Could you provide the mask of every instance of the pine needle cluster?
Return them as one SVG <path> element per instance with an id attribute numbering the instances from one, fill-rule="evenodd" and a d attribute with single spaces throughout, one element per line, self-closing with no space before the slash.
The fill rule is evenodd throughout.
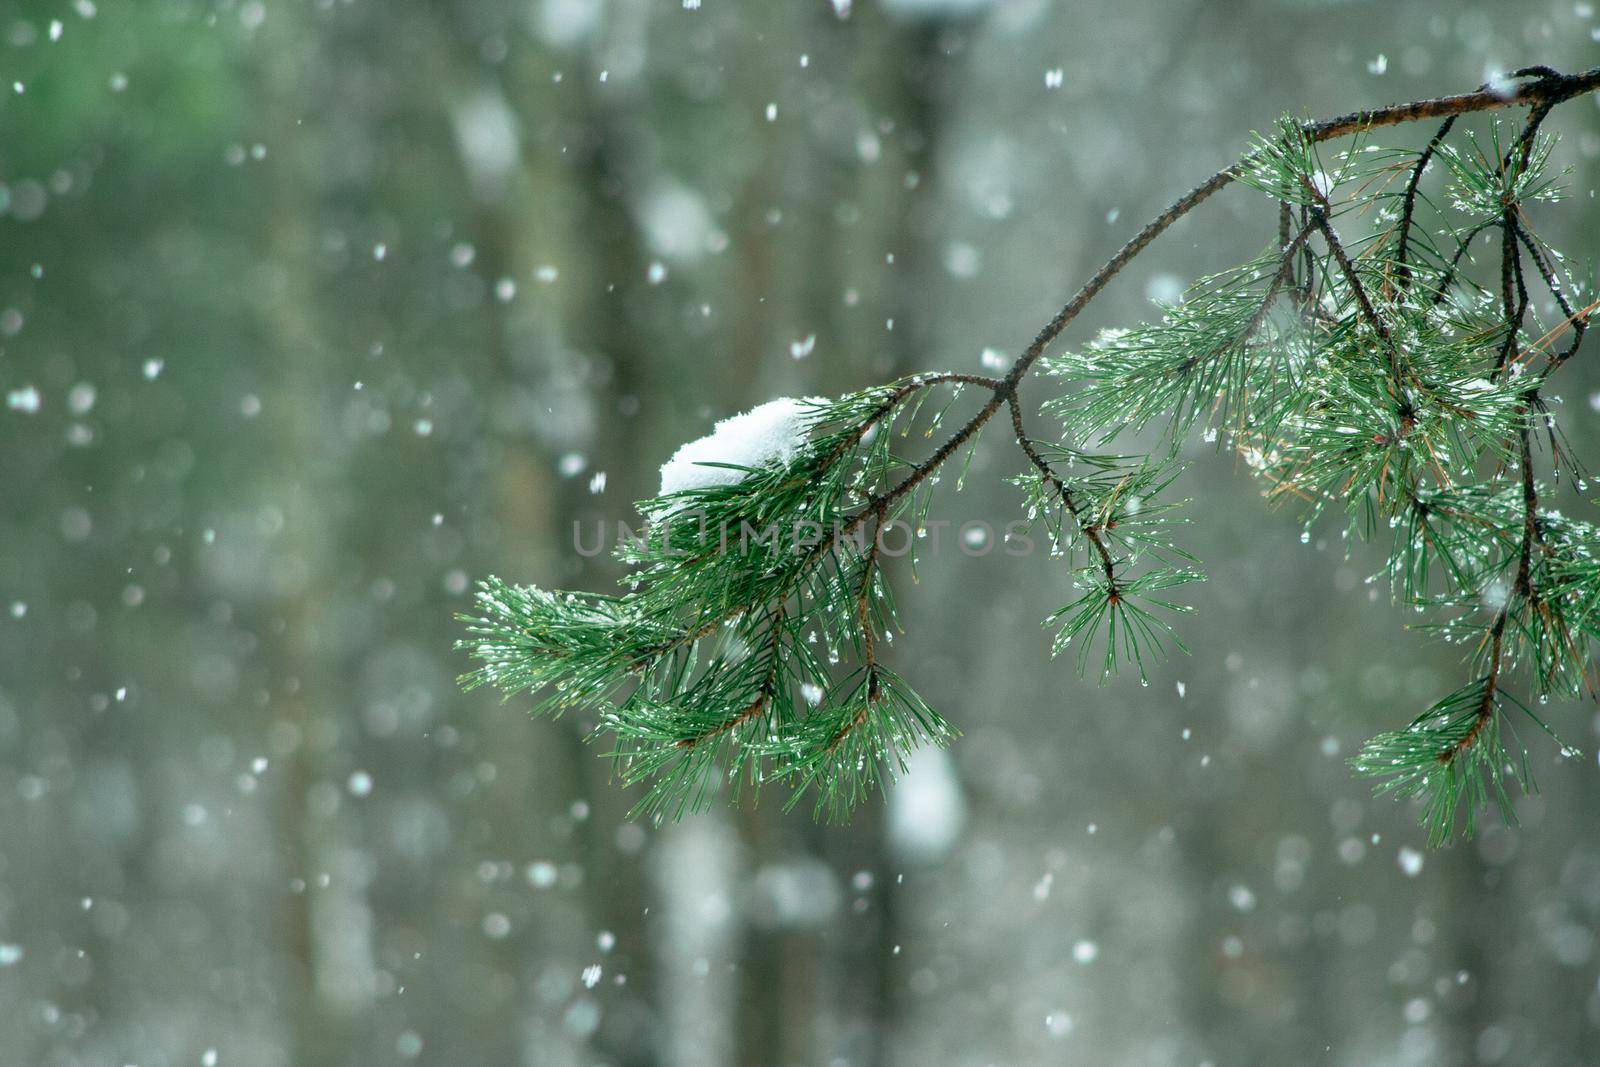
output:
<path id="1" fill-rule="evenodd" d="M 1303 509 L 1307 525 L 1333 520 L 1351 541 L 1377 541 L 1388 552 L 1383 575 L 1396 600 L 1428 612 L 1422 627 L 1466 647 L 1471 680 L 1403 727 L 1371 738 L 1350 762 L 1357 774 L 1379 779 L 1379 791 L 1420 797 L 1430 838 L 1437 845 L 1490 802 L 1512 818 L 1510 789 L 1534 789 L 1530 760 L 1513 727 L 1517 717 L 1549 732 L 1531 705 L 1506 688 L 1512 671 L 1520 671 L 1532 702 L 1582 695 L 1593 683 L 1594 597 L 1596 530 L 1540 504 L 1547 487 L 1536 472 L 1541 444 L 1550 474 L 1584 481 L 1542 396 L 1549 377 L 1576 351 L 1590 308 L 1572 305 L 1586 289 L 1559 271 L 1562 260 L 1533 230 L 1528 208 L 1560 197 L 1560 186 L 1546 172 L 1551 142 L 1532 119 L 1508 134 L 1498 122 L 1458 146 L 1436 139 L 1426 155 L 1444 163 L 1441 187 L 1424 192 L 1429 159 L 1364 144 L 1327 156 L 1291 121 L 1261 143 L 1239 179 L 1279 202 L 1280 238 L 1256 260 L 1201 282 L 1156 323 L 1103 336 L 1084 350 L 1046 362 L 1069 391 L 1047 404 L 1072 438 L 1107 445 L 1126 433 L 1156 428 L 1171 448 L 1193 430 L 1233 450 L 1265 481 L 1268 498 Z M 1496 259 L 1498 287 L 1475 280 L 1473 242 Z M 1543 286 L 1556 316 L 1541 316 L 1533 285 Z"/>
<path id="2" fill-rule="evenodd" d="M 935 479 L 898 492 L 894 488 L 912 467 L 894 446 L 915 427 L 932 434 L 947 403 L 966 385 L 991 381 L 932 373 L 813 406 L 807 442 L 791 462 L 744 469 L 738 482 L 669 494 L 640 504 L 651 520 L 637 540 L 625 540 L 617 552 L 630 569 L 627 592 L 619 595 L 557 593 L 490 579 L 481 584 L 465 648 L 484 665 L 465 679 L 467 685 L 492 684 L 507 693 L 544 690 L 539 710 L 600 709 L 599 731 L 614 739 L 613 759 L 623 782 L 647 784 L 636 813 L 674 819 L 703 807 L 722 790 L 754 789 L 775 778 L 791 787 L 791 804 L 810 794 L 819 813 L 842 814 L 902 768 L 905 753 L 921 743 L 945 744 L 956 734 L 877 654 L 898 627 L 894 598 L 879 557 L 894 522 L 909 534 L 929 506 Z M 924 408 L 942 393 L 939 411 Z"/>
<path id="3" fill-rule="evenodd" d="M 1073 598 L 1046 621 L 1083 674 L 1144 673 L 1176 647 L 1181 587 L 1200 578 L 1196 561 L 1174 541 L 1186 522 L 1173 495 L 1180 445 L 1195 438 L 1235 451 L 1262 480 L 1268 499 L 1302 509 L 1307 525 L 1336 522 L 1350 542 L 1373 542 L 1387 555 L 1381 576 L 1396 600 L 1425 613 L 1422 628 L 1463 648 L 1467 681 L 1402 728 L 1373 737 L 1350 762 L 1384 792 L 1418 800 L 1431 841 L 1441 843 L 1491 805 L 1511 819 L 1513 792 L 1536 788 L 1518 724 L 1550 732 L 1533 707 L 1593 691 L 1600 622 L 1600 535 L 1543 503 L 1554 482 L 1587 488 L 1544 392 L 1551 376 L 1579 351 L 1595 300 L 1534 229 L 1533 212 L 1563 195 L 1542 123 L 1558 103 L 1600 87 L 1600 70 L 1572 76 L 1530 67 L 1516 85 L 1314 123 L 1288 121 L 1140 232 L 1038 336 L 1005 377 L 927 373 L 813 406 L 806 443 L 790 461 L 740 470 L 740 480 L 643 502 L 647 533 L 618 551 L 630 574 L 621 595 L 557 593 L 490 579 L 482 584 L 464 648 L 482 663 L 464 683 L 543 693 L 540 710 L 595 709 L 621 780 L 645 786 L 638 813 L 675 819 L 715 798 L 775 781 L 823 815 L 838 816 L 894 778 L 915 746 L 947 744 L 957 733 L 881 659 L 899 624 L 881 549 L 892 525 L 921 529 L 945 465 L 969 454 L 985 424 L 1004 411 L 1025 460 L 1021 509 L 1072 573 Z M 1250 262 L 1201 281 L 1152 323 L 1104 334 L 1078 349 L 1042 359 L 1045 348 L 1118 271 L 1174 220 L 1232 181 L 1257 191 L 1277 238 Z M 1043 409 L 1060 429 L 1058 442 L 1029 435 L 1017 387 L 1037 361 L 1057 389 Z M 908 459 L 907 436 L 935 434 L 949 405 L 973 387 L 984 404 L 925 459 Z M 1376 127 L 1442 115 L 1444 122 L 1420 153 L 1369 144 Z M 1524 117 L 1456 135 L 1460 115 L 1524 104 Z M 1325 142 L 1348 134 L 1354 139 L 1336 153 Z"/>

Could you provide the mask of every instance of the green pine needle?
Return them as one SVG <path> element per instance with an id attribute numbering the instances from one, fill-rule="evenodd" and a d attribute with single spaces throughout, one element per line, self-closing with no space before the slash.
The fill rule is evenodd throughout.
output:
<path id="1" fill-rule="evenodd" d="M 1441 845 L 1492 805 L 1511 821 L 1513 791 L 1534 789 L 1530 758 L 1507 718 L 1512 706 L 1549 730 L 1503 687 L 1516 671 L 1540 701 L 1594 690 L 1593 644 L 1600 638 L 1600 537 L 1594 527 L 1545 508 L 1539 464 L 1557 476 L 1578 470 L 1541 389 L 1578 349 L 1592 304 L 1532 228 L 1527 209 L 1560 198 L 1548 168 L 1552 142 L 1536 130 L 1549 108 L 1535 101 L 1529 123 L 1448 140 L 1452 120 L 1423 154 L 1364 145 L 1330 151 L 1324 126 L 1285 121 L 1245 159 L 1152 224 L 1157 233 L 1230 178 L 1265 194 L 1278 239 L 1250 262 L 1199 281 L 1154 322 L 1114 331 L 1043 362 L 1059 393 L 1043 406 L 1060 432 L 1038 440 L 1027 432 L 1017 386 L 1049 341 L 1142 244 L 1137 242 L 1052 323 L 1004 379 L 965 374 L 918 375 L 806 408 L 805 438 L 788 462 L 721 466 L 738 477 L 642 502 L 647 528 L 616 551 L 629 573 L 621 595 L 558 593 L 486 579 L 460 647 L 480 662 L 462 684 L 542 694 L 537 711 L 591 711 L 622 783 L 640 788 L 637 815 L 672 819 L 777 781 L 819 817 L 838 818 L 894 780 L 918 745 L 946 745 L 958 734 L 882 658 L 900 624 L 892 588 L 900 570 L 879 537 L 899 523 L 911 545 L 928 522 L 944 464 L 958 457 L 958 489 L 984 425 L 1004 412 L 1026 463 L 1019 484 L 1026 527 L 1041 533 L 1075 595 L 1048 619 L 1057 653 L 1074 648 L 1079 671 L 1107 679 L 1130 666 L 1144 682 L 1172 649 L 1186 651 L 1173 622 L 1190 611 L 1172 592 L 1202 577 L 1176 538 L 1188 523 L 1172 493 L 1189 438 L 1235 453 L 1261 479 L 1268 499 L 1302 510 L 1307 532 L 1324 516 L 1387 553 L 1380 575 L 1398 602 L 1424 613 L 1417 628 L 1463 646 L 1473 679 L 1400 730 L 1376 735 L 1350 763 L 1382 792 L 1419 800 L 1429 841 Z M 975 387 L 985 400 L 938 444 L 937 433 Z M 1150 455 L 1104 453 L 1109 443 L 1155 438 Z M 1553 303 L 1529 295 L 1540 284 Z"/>

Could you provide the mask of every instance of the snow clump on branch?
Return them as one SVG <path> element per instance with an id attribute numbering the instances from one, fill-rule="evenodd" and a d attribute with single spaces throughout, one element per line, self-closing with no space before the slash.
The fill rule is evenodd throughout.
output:
<path id="1" fill-rule="evenodd" d="M 718 421 L 712 433 L 682 445 L 661 468 L 660 496 L 741 482 L 749 470 L 770 464 L 785 465 L 792 461 L 806 440 L 819 408 L 827 403 L 826 399 L 782 397 L 760 405 L 747 412 Z"/>

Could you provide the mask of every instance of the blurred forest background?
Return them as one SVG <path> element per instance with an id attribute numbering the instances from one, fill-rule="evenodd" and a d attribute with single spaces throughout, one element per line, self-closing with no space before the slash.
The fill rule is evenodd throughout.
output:
<path id="1" fill-rule="evenodd" d="M 1425 855 L 1413 811 L 1371 798 L 1342 762 L 1364 736 L 1402 722 L 1455 683 L 1456 655 L 1411 633 L 1332 530 L 1307 544 L 1231 457 L 1197 449 L 1191 541 L 1210 573 L 1183 634 L 1193 650 L 1153 676 L 1099 687 L 1049 659 L 1040 619 L 1067 599 L 1067 575 L 1047 559 L 946 554 L 898 576 L 908 628 L 890 658 L 966 735 L 843 827 L 764 803 L 660 828 L 634 823 L 580 717 L 530 723 L 523 702 L 457 692 L 456 613 L 485 573 L 557 587 L 611 588 L 617 567 L 572 550 L 572 523 L 629 520 L 674 445 L 772 395 L 838 393 L 920 368 L 978 371 L 985 347 L 1011 354 L 1136 227 L 1287 112 L 1314 116 L 1476 87 L 1492 71 L 1538 62 L 1573 71 L 1600 63 L 1600 19 L 1586 0 L 1079 0 L 0 0 L 0 525 L 0 1064 L 527 1064 L 531 1065 L 1600 1064 L 1599 718 L 1592 705 L 1548 709 L 1582 760 L 1534 746 L 1544 794 L 1519 804 L 1523 824 Z M 1234 188 L 1160 239 L 1067 336 L 1139 320 L 1197 276 L 1240 262 L 1275 238 L 1275 215 L 1258 194 Z M 1535 220 L 1556 244 L 1583 258 L 1600 253 L 1600 109 L 1588 98 L 1553 117 L 1573 197 Z M 1015 450 L 989 440 L 947 518 L 1015 518 Z M 1566 428 L 1591 465 L 1600 462 L 1594 343 L 1564 382 Z M 1386 132 L 1385 144 L 1421 145 L 1422 127 Z"/>

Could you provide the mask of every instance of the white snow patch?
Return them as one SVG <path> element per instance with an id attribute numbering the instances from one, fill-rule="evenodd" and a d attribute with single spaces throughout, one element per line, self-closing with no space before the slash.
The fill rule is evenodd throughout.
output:
<path id="1" fill-rule="evenodd" d="M 953 241 L 946 246 L 943 256 L 943 262 L 946 270 L 954 277 L 964 279 L 974 277 L 981 267 L 982 257 L 978 249 L 965 241 Z"/>
<path id="2" fill-rule="evenodd" d="M 41 398 L 39 390 L 34 385 L 26 385 L 21 388 L 9 391 L 6 396 L 7 408 L 27 414 L 37 413 L 41 406 Z"/>
<path id="3" fill-rule="evenodd" d="M 458 148 L 479 195 L 490 196 L 498 194 L 503 182 L 520 158 L 521 148 L 517 116 L 503 95 L 493 88 L 479 89 L 455 103 L 449 111 Z"/>
<path id="4" fill-rule="evenodd" d="M 713 246 L 716 227 L 712 211 L 698 192 L 682 182 L 668 178 L 660 178 L 646 190 L 636 208 L 647 245 L 655 257 L 671 262 L 692 262 L 699 259 Z"/>
<path id="5" fill-rule="evenodd" d="M 1424 855 L 1416 849 L 1409 847 L 1402 847 L 1397 853 L 1397 863 L 1404 874 L 1408 877 L 1415 877 L 1421 873 L 1424 865 Z"/>
<path id="6" fill-rule="evenodd" d="M 1483 80 L 1488 91 L 1504 99 L 1508 99 L 1515 94 L 1517 86 L 1516 80 L 1508 75 L 1505 71 L 1492 67 L 1486 69 Z"/>
<path id="7" fill-rule="evenodd" d="M 604 4 L 598 0 L 543 0 L 534 16 L 535 31 L 546 44 L 559 48 L 570 48 L 586 41 L 594 35 L 604 12 Z"/>
<path id="8" fill-rule="evenodd" d="M 681 446 L 661 468 L 660 495 L 737 483 L 745 478 L 746 472 L 725 466 L 710 466 L 706 464 L 732 464 L 738 467 L 755 468 L 770 464 L 786 464 L 792 460 L 806 439 L 815 408 L 826 401 L 819 398 L 786 398 L 766 402 L 745 413 L 718 421 L 712 433 Z"/>
<path id="9" fill-rule="evenodd" d="M 892 847 L 899 853 L 915 859 L 935 859 L 946 854 L 958 841 L 966 820 L 965 799 L 952 761 L 946 750 L 929 747 L 917 749 L 907 760 L 907 772 L 890 795 L 889 836 Z"/>
<path id="10" fill-rule="evenodd" d="M 1147 282 L 1145 291 L 1147 299 L 1160 305 L 1175 305 L 1181 301 L 1185 287 L 1182 279 L 1172 273 L 1161 273 L 1154 276 Z"/>

